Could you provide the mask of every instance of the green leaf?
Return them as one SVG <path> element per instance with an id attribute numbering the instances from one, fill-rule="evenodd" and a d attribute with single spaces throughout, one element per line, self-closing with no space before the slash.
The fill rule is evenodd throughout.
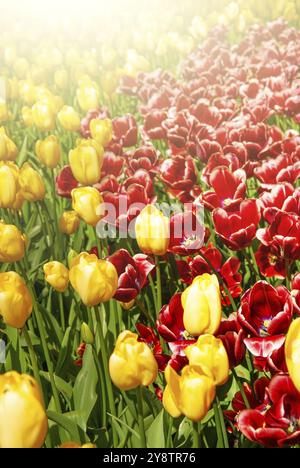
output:
<path id="1" fill-rule="evenodd" d="M 70 436 L 70 439 L 75 442 L 80 443 L 84 440 L 81 434 L 80 429 L 76 423 L 70 419 L 70 413 L 60 414 L 53 411 L 47 411 L 47 415 L 50 420 L 67 431 Z"/>
<path id="2" fill-rule="evenodd" d="M 61 378 L 54 374 L 54 378 L 55 384 L 60 393 L 62 393 L 69 401 L 72 397 L 72 393 L 73 391 L 71 385 L 66 382 Z M 40 371 L 40 375 L 44 378 L 49 382 L 50 382 L 50 378 L 49 373 L 44 371 Z"/>
<path id="3" fill-rule="evenodd" d="M 164 410 L 162 410 L 159 414 L 154 420 L 149 428 L 147 432 L 147 439 L 148 447 L 151 448 L 165 448 L 165 443 L 164 422 Z"/>

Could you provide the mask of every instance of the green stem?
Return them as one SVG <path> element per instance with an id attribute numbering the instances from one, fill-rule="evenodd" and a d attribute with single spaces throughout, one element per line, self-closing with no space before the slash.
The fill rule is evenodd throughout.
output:
<path id="1" fill-rule="evenodd" d="M 198 427 L 198 423 L 197 422 L 193 422 L 193 444 L 192 448 L 200 448 L 199 437 Z"/>
<path id="2" fill-rule="evenodd" d="M 224 448 L 229 448 L 228 438 L 227 436 L 227 432 L 224 419 L 223 411 L 219 400 L 217 397 L 217 407 L 219 415 L 219 419 L 221 428 L 223 443 Z"/>
<path id="3" fill-rule="evenodd" d="M 218 408 L 218 404 L 216 403 L 214 403 L 213 408 L 214 409 L 215 421 L 217 436 L 217 441 L 220 442 L 221 446 L 220 448 L 224 448 L 224 443 L 223 438 L 220 421 Z"/>
<path id="4" fill-rule="evenodd" d="M 108 357 L 106 345 L 101 320 L 101 310 L 100 307 L 97 311 L 95 308 L 95 312 L 97 324 L 97 330 L 99 334 L 100 342 L 100 350 L 102 357 L 103 361 L 103 365 L 105 380 L 107 388 L 110 412 L 113 416 L 117 417 L 114 397 L 112 384 L 109 372 L 108 361 Z M 114 425 L 112 425 L 114 447 L 117 447 L 118 443 L 118 437 Z M 104 306 L 102 304 L 102 308 L 105 314 Z"/>
<path id="5" fill-rule="evenodd" d="M 102 404 L 101 409 L 101 420 L 103 427 L 107 427 L 107 407 L 105 391 L 105 379 L 103 369 L 100 365 L 100 361 L 95 347 L 94 344 L 92 347 L 94 358 L 96 368 L 101 388 L 101 400 Z"/>
<path id="6" fill-rule="evenodd" d="M 22 330 L 22 333 L 26 342 L 28 349 L 31 363 L 34 376 L 42 392 L 43 390 L 39 373 L 39 369 L 37 359 L 31 339 L 27 329 L 27 325 L 26 324 Z"/>
<path id="7" fill-rule="evenodd" d="M 144 422 L 143 407 L 142 389 L 140 385 L 136 390 L 137 399 L 137 403 L 138 411 L 137 409 L 138 420 L 139 430 L 141 442 L 141 448 L 147 448 L 146 438 Z"/>
<path id="8" fill-rule="evenodd" d="M 157 290 L 157 299 L 156 303 L 157 309 L 157 315 L 158 315 L 162 308 L 162 296 L 161 277 L 161 273 L 160 266 L 159 257 L 156 256 L 155 258 L 156 268 L 156 274 L 157 286 L 156 284 Z"/>
<path id="9" fill-rule="evenodd" d="M 238 386 L 244 402 L 247 409 L 251 409 L 251 407 L 249 403 L 248 399 L 245 393 L 245 391 L 243 385 L 240 381 L 235 370 L 236 369 L 232 369 L 231 371 Z"/>
<path id="10" fill-rule="evenodd" d="M 60 312 L 61 324 L 63 331 L 65 331 L 66 327 L 65 321 L 64 306 L 63 301 L 63 297 L 61 293 L 58 293 L 59 303 Z"/>
<path id="11" fill-rule="evenodd" d="M 173 448 L 172 432 L 173 426 L 173 419 L 169 414 L 169 422 L 167 438 L 166 443 L 166 448 Z"/>

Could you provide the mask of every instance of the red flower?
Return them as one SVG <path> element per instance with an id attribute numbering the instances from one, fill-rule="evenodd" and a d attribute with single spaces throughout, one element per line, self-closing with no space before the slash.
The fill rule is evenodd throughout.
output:
<path id="1" fill-rule="evenodd" d="M 183 213 L 179 213 L 172 216 L 170 222 L 170 235 L 169 252 L 185 256 L 195 253 L 203 246 L 205 235 L 205 229 L 204 225 L 197 215 L 191 210 Z"/>
<path id="2" fill-rule="evenodd" d="M 191 157 L 184 157 L 179 155 L 172 158 L 165 160 L 162 164 L 160 168 L 160 176 L 162 181 L 171 189 L 171 192 L 174 196 L 180 192 L 190 192 L 196 183 L 197 181 L 197 177 L 195 163 Z"/>
<path id="3" fill-rule="evenodd" d="M 228 319 L 222 321 L 218 330 L 216 336 L 221 339 L 225 348 L 227 352 L 231 368 L 234 368 L 240 364 L 245 359 L 246 348 L 244 344 L 245 333 L 240 326 L 237 321 L 236 314 L 232 314 Z"/>
<path id="4" fill-rule="evenodd" d="M 209 182 L 214 191 L 206 192 L 202 194 L 201 198 L 208 209 L 212 211 L 215 208 L 222 208 L 229 212 L 239 208 L 240 204 L 245 196 L 247 187 L 246 184 L 246 173 L 242 170 L 237 170 L 233 173 L 226 167 L 218 167 L 210 175 Z"/>
<path id="5" fill-rule="evenodd" d="M 110 175 L 117 177 L 121 175 L 124 163 L 124 159 L 120 156 L 114 154 L 113 152 L 109 151 L 105 152 L 103 164 L 102 169 L 102 177 L 104 177 Z"/>
<path id="6" fill-rule="evenodd" d="M 264 281 L 259 281 L 243 295 L 238 313 L 238 321 L 244 330 L 253 337 L 260 338 L 274 337 L 274 341 L 278 339 L 275 335 L 285 334 L 289 328 L 293 313 L 293 303 L 292 298 L 288 290 L 283 285 L 276 288 Z M 260 349 L 262 354 L 264 347 L 269 344 L 261 339 Z"/>
<path id="7" fill-rule="evenodd" d="M 274 277 L 284 279 L 287 273 L 286 268 L 286 261 L 283 255 L 282 250 L 279 245 L 272 244 L 268 246 L 260 245 L 255 255 L 256 261 L 260 271 L 264 276 L 269 277 Z"/>
<path id="8" fill-rule="evenodd" d="M 105 107 L 100 108 L 102 109 L 97 109 L 89 111 L 86 116 L 81 122 L 81 135 L 85 138 L 91 138 L 90 128 L 90 124 L 91 120 L 96 119 L 103 119 L 110 118 L 110 114 L 108 109 Z"/>
<path id="9" fill-rule="evenodd" d="M 278 335 L 276 336 L 260 338 L 250 338 L 243 340 L 247 348 L 254 357 L 253 361 L 255 368 L 262 372 L 267 372 L 276 373 L 282 371 L 287 373 L 284 350 L 285 335 Z"/>
<path id="10" fill-rule="evenodd" d="M 121 302 L 128 303 L 135 299 L 147 282 L 147 278 L 150 273 L 155 267 L 155 266 L 146 255 L 139 254 L 132 257 L 126 249 L 120 249 L 107 259 L 115 266 L 119 277 L 118 284 L 118 288 L 114 298 Z"/>
<path id="11" fill-rule="evenodd" d="M 181 302 L 181 292 L 173 296 L 168 305 L 164 306 L 160 312 L 158 318 L 157 323 L 157 327 L 158 333 L 162 336 L 165 341 L 169 342 L 173 342 L 182 340 L 186 338 L 185 334 L 186 334 L 185 328 L 183 322 L 183 308 Z"/>
<path id="12" fill-rule="evenodd" d="M 242 202 L 240 206 L 239 211 L 231 213 L 226 212 L 224 209 L 218 208 L 213 211 L 213 219 L 216 231 L 216 232 L 227 246 L 233 250 L 240 250 L 250 245 L 256 234 L 256 230 L 260 219 L 260 215 L 257 201 L 253 199 L 249 199 Z"/>
<path id="13" fill-rule="evenodd" d="M 157 169 L 158 156 L 154 146 L 146 145 L 139 148 L 133 152 L 127 153 L 127 162 L 130 169 L 134 172 L 138 171 L 140 168 L 146 171 L 152 176 L 156 175 Z"/>
<path id="14" fill-rule="evenodd" d="M 149 113 L 145 116 L 143 132 L 142 132 L 145 139 L 158 140 L 162 139 L 162 140 L 166 138 L 166 130 L 162 126 L 162 122 L 167 118 L 167 114 L 165 111 L 155 110 Z"/>
<path id="15" fill-rule="evenodd" d="M 58 175 L 56 179 L 56 190 L 58 195 L 65 198 L 71 198 L 71 193 L 73 189 L 77 188 L 79 184 L 78 183 L 77 181 L 74 177 L 70 166 L 65 166 Z"/>
<path id="16" fill-rule="evenodd" d="M 268 397 L 269 401 L 268 406 L 265 410 L 255 409 L 245 410 L 240 413 L 237 418 L 237 424 L 240 431 L 250 440 L 269 448 L 292 446 L 296 445 L 300 443 L 300 428 L 299 424 L 300 416 L 300 395 L 294 386 L 289 376 L 285 374 L 279 374 L 272 379 L 267 389 Z"/>
<path id="17" fill-rule="evenodd" d="M 138 136 L 138 130 L 136 121 L 133 115 L 128 114 L 122 117 L 118 117 L 113 120 L 113 130 L 115 138 L 121 143 L 123 147 L 130 147 L 136 145 Z"/>
<path id="18" fill-rule="evenodd" d="M 136 328 L 139 334 L 139 341 L 146 343 L 152 350 L 158 365 L 159 371 L 163 372 L 165 369 L 170 359 L 170 357 L 164 354 L 159 339 L 155 334 L 151 328 L 146 326 L 142 324 L 136 324 Z"/>

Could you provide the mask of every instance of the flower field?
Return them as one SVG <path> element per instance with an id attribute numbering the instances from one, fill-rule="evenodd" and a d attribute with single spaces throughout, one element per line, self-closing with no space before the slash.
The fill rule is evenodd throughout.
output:
<path id="1" fill-rule="evenodd" d="M 52 15 L 60 2 L 51 1 L 45 11 L 32 0 L 32 11 L 13 3 L 0 16 L 0 448 L 98 448 L 105 449 L 288 448 L 300 446 L 300 1 L 271 0 L 180 2 L 113 1 L 101 16 L 91 0 L 87 1 L 84 19 L 79 3 L 60 5 L 60 17 Z M 29 10 L 32 25 L 26 20 Z"/>

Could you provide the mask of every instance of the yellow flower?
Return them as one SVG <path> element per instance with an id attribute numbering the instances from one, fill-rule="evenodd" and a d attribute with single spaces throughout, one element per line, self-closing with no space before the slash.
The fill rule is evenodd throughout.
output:
<path id="1" fill-rule="evenodd" d="M 67 442 L 62 444 L 61 444 L 59 448 L 62 449 L 79 449 L 77 448 L 86 449 L 93 449 L 97 447 L 94 444 L 88 443 L 81 446 L 79 443 L 73 442 Z"/>
<path id="2" fill-rule="evenodd" d="M 43 445 L 48 429 L 48 422 L 41 393 L 36 381 L 30 376 L 19 374 L 15 371 L 0 375 L 0 448 L 39 448 Z"/>
<path id="3" fill-rule="evenodd" d="M 47 99 L 36 102 L 32 108 L 32 115 L 34 124 L 40 129 L 44 131 L 50 131 L 54 130 L 55 126 L 55 114 L 53 106 Z"/>
<path id="4" fill-rule="evenodd" d="M 24 199 L 30 202 L 34 202 L 36 201 L 43 200 L 45 196 L 46 192 L 45 186 L 43 181 L 39 173 L 31 167 L 29 163 L 25 163 L 20 170 L 19 177 L 19 182 L 22 193 Z"/>
<path id="5" fill-rule="evenodd" d="M 138 335 L 128 331 L 124 331 L 118 337 L 115 348 L 109 362 L 109 370 L 111 378 L 116 387 L 125 391 L 133 389 L 139 386 L 148 386 L 154 382 L 157 377 L 158 371 L 158 366 L 153 354 L 153 353 L 147 344 L 138 341 Z"/>
<path id="6" fill-rule="evenodd" d="M 32 109 L 26 106 L 24 106 L 21 111 L 23 121 L 26 127 L 31 127 L 34 123 L 33 117 L 33 113 Z"/>
<path id="7" fill-rule="evenodd" d="M 25 254 L 26 244 L 26 239 L 24 235 L 20 232 L 16 226 L 12 225 L 8 225 L 0 222 L 0 262 L 8 263 L 12 263 L 17 262 L 23 258 Z"/>
<path id="8" fill-rule="evenodd" d="M 78 214 L 74 211 L 67 211 L 62 214 L 62 215 L 59 222 L 59 228 L 61 232 L 65 234 L 70 235 L 74 234 L 78 229 L 80 224 L 80 220 Z"/>
<path id="9" fill-rule="evenodd" d="M 198 369 L 204 374 L 208 376 L 213 380 L 215 385 L 223 385 L 228 380 L 229 372 L 229 362 L 227 353 L 223 344 L 222 340 L 216 338 L 212 335 L 206 335 L 199 336 L 197 343 L 186 348 L 185 353 L 189 361 L 189 365 Z"/>
<path id="10" fill-rule="evenodd" d="M 6 163 L 0 163 L 0 208 L 12 208 L 15 201 L 18 189 L 18 168 L 14 164 Z"/>
<path id="11" fill-rule="evenodd" d="M 87 112 L 90 110 L 97 109 L 99 106 L 99 92 L 96 86 L 92 83 L 86 82 L 88 83 L 81 84 L 76 93 L 77 100 L 81 109 L 83 112 Z"/>
<path id="12" fill-rule="evenodd" d="M 7 135 L 4 128 L 2 128 L 4 127 L 0 128 L 0 160 L 5 161 L 13 161 L 17 158 L 18 150 L 15 144 Z"/>
<path id="13" fill-rule="evenodd" d="M 153 205 L 147 205 L 141 212 L 136 221 L 135 229 L 136 237 L 139 247 L 144 253 L 156 255 L 160 256 L 165 255 L 168 249 L 170 240 L 170 228 L 169 219 L 163 215 L 164 214 Z"/>
<path id="14" fill-rule="evenodd" d="M 54 79 L 55 84 L 58 88 L 62 90 L 66 89 L 66 88 L 68 84 L 68 75 L 65 69 L 60 69 L 55 72 Z"/>
<path id="15" fill-rule="evenodd" d="M 74 176 L 79 183 L 83 185 L 93 185 L 99 182 L 101 175 L 101 171 L 103 163 L 104 153 L 104 149 L 99 143 L 94 140 L 79 140 L 77 147 L 69 152 L 69 162 Z"/>
<path id="16" fill-rule="evenodd" d="M 91 255 L 87 253 L 82 253 L 74 259 L 71 265 L 69 276 L 72 286 L 79 295 L 85 305 L 91 307 L 110 300 L 115 295 L 118 285 L 118 275 L 114 266 L 109 262 L 105 260 L 101 260 L 95 255 Z"/>
<path id="17" fill-rule="evenodd" d="M 196 369 L 191 366 L 186 366 L 182 371 L 181 376 L 177 374 L 169 364 L 165 370 L 165 374 L 167 385 L 163 397 L 163 404 L 166 411 L 173 417 L 178 417 L 182 414 L 193 421 L 201 421 L 207 414 L 215 397 L 215 386 L 213 380 L 209 377 L 200 373 Z"/>
<path id="18" fill-rule="evenodd" d="M 0 123 L 4 122 L 9 120 L 10 116 L 8 108 L 6 103 L 1 98 L 0 100 Z"/>
<path id="19" fill-rule="evenodd" d="M 300 317 L 292 322 L 287 335 L 285 345 L 285 357 L 288 370 L 291 378 L 295 386 L 300 393 L 300 370 L 299 372 L 300 366 Z"/>
<path id="20" fill-rule="evenodd" d="M 184 325 L 186 330 L 193 336 L 198 336 L 202 334 L 214 334 L 220 326 L 222 312 L 221 309 L 221 303 L 220 290 L 218 280 L 215 275 L 204 274 L 195 278 L 191 286 L 184 291 L 182 295 L 182 304 L 184 311 Z"/>
<path id="21" fill-rule="evenodd" d="M 64 130 L 68 131 L 75 132 L 79 131 L 81 123 L 79 115 L 72 106 L 64 106 L 60 111 L 57 116 L 60 123 Z"/>
<path id="22" fill-rule="evenodd" d="M 42 140 L 37 140 L 35 147 L 36 153 L 39 159 L 43 164 L 49 168 L 54 169 L 58 164 L 60 160 L 61 155 L 61 151 L 59 142 L 57 136 L 52 135 Z"/>
<path id="23" fill-rule="evenodd" d="M 43 267 L 45 275 L 45 280 L 57 291 L 62 293 L 66 291 L 68 287 L 69 281 L 69 270 L 61 263 L 57 261 L 51 261 L 53 262 L 46 263 Z"/>
<path id="24" fill-rule="evenodd" d="M 81 187 L 72 190 L 72 204 L 73 208 L 77 213 L 81 219 L 85 221 L 88 225 L 96 226 L 98 222 L 102 219 L 105 213 L 104 208 L 104 204 L 103 199 L 101 195 L 98 190 L 92 187 Z"/>
<path id="25" fill-rule="evenodd" d="M 112 127 L 112 123 L 110 119 L 92 119 L 90 123 L 90 129 L 92 138 L 99 142 L 103 147 L 105 147 L 109 144 L 112 139 L 113 133 Z"/>
<path id="26" fill-rule="evenodd" d="M 32 312 L 32 298 L 23 279 L 15 272 L 7 272 L 3 273 L 0 273 L 0 314 L 3 318 L 5 323 L 10 326 L 19 329 L 23 328 L 27 320 L 30 316 Z"/>

